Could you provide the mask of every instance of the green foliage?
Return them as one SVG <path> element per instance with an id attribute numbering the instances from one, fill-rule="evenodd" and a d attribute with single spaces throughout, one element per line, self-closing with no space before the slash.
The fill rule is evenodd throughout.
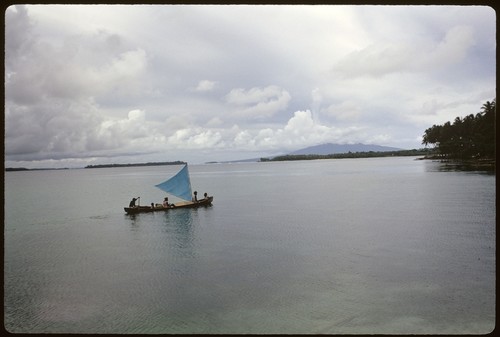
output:
<path id="1" fill-rule="evenodd" d="M 131 167 L 152 166 L 157 166 L 174 165 L 185 164 L 185 162 L 181 161 L 175 161 L 171 162 L 156 162 L 140 163 L 120 164 L 111 164 L 93 165 L 89 165 L 84 168 L 106 168 L 127 167 Z"/>
<path id="2" fill-rule="evenodd" d="M 487 101 L 482 107 L 480 112 L 475 115 L 471 114 L 463 118 L 456 117 L 452 125 L 449 121 L 442 125 L 434 125 L 426 130 L 423 136 L 422 144 L 426 146 L 432 143 L 440 156 L 444 158 L 457 159 L 486 158 L 493 158 L 495 154 L 495 121 L 496 107 L 495 100 L 492 102 Z"/>
<path id="3" fill-rule="evenodd" d="M 316 154 L 302 155 L 283 155 L 272 158 L 261 158 L 260 160 L 261 162 L 272 161 L 284 161 L 305 160 L 328 159 L 360 158 L 380 157 L 403 156 L 409 156 L 428 155 L 432 154 L 432 150 L 426 149 L 414 149 L 410 150 L 388 151 L 380 152 L 376 152 L 372 151 L 366 152 L 354 152 L 342 153 L 323 155 Z"/>

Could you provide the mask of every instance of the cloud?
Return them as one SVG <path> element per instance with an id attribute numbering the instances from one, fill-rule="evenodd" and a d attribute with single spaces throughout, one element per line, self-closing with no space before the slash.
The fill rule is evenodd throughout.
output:
<path id="1" fill-rule="evenodd" d="M 236 107 L 235 113 L 240 117 L 245 117 L 253 119 L 260 119 L 267 118 L 282 110 L 286 109 L 291 98 L 290 94 L 285 90 L 274 85 L 263 88 L 254 87 L 248 90 L 240 88 L 231 90 L 225 97 L 226 102 Z"/>
<path id="2" fill-rule="evenodd" d="M 437 67 L 456 64 L 462 62 L 466 56 L 468 51 L 473 47 L 475 43 L 473 27 L 465 26 L 455 26 L 450 29 L 442 41 L 437 46 L 429 56 L 422 61 L 421 68 L 425 68 L 429 65 L 434 68 Z"/>
<path id="3" fill-rule="evenodd" d="M 16 17 L 12 11 L 8 11 L 9 22 L 16 22 L 15 26 L 24 26 L 26 29 L 10 34 L 8 40 L 13 49 L 7 49 L 5 56 L 9 75 L 6 87 L 6 96 L 9 101 L 21 104 L 32 104 L 43 98 L 73 99 L 86 99 L 90 96 L 98 100 L 106 95 L 119 93 L 122 98 L 139 93 L 141 89 L 141 77 L 147 65 L 147 59 L 146 52 L 141 49 L 128 50 L 121 44 L 119 36 L 101 31 L 94 33 L 89 36 L 67 36 L 57 44 L 39 37 L 34 30 L 34 26 L 26 15 L 26 10 L 22 7 L 16 6 L 18 9 Z"/>
<path id="4" fill-rule="evenodd" d="M 448 31 L 441 41 L 433 44 L 427 41 L 407 41 L 389 42 L 372 44 L 362 49 L 351 52 L 338 62 L 333 68 L 334 72 L 346 77 L 357 76 L 368 76 L 379 77 L 393 73 L 404 72 L 423 72 L 434 71 L 443 67 L 449 68 L 463 61 L 467 54 L 474 44 L 474 36 L 472 28 L 467 26 L 454 26 Z"/>
<path id="5" fill-rule="evenodd" d="M 217 84 L 217 82 L 208 80 L 200 80 L 196 88 L 193 90 L 200 92 L 205 92 L 212 91 L 215 87 Z"/>
<path id="6" fill-rule="evenodd" d="M 99 116 L 91 100 L 74 102 L 62 100 L 53 100 L 49 101 L 42 101 L 30 107 L 16 105 L 6 107 L 6 129 L 5 152 L 8 157 L 18 155 L 25 157 L 39 153 L 43 156 L 50 157 L 58 157 L 62 154 L 75 153 L 88 151 L 94 137 L 96 129 L 102 120 Z M 32 114 L 31 110 L 37 112 Z"/>
<path id="7" fill-rule="evenodd" d="M 110 120 L 103 121 L 98 129 L 97 139 L 107 143 L 107 148 L 117 148 L 131 141 L 151 136 L 151 130 L 148 128 L 148 124 L 145 117 L 146 116 L 145 111 L 136 109 L 129 112 L 126 119 Z M 104 146 L 104 144 L 100 144 L 100 148 Z"/>
<path id="8" fill-rule="evenodd" d="M 225 145 L 222 140 L 222 136 L 220 132 L 211 130 L 206 130 L 199 127 L 195 128 L 181 129 L 176 131 L 173 135 L 168 138 L 166 145 L 170 147 L 177 148 L 192 150 L 193 149 L 209 149 L 220 148 Z"/>
<path id="9" fill-rule="evenodd" d="M 323 110 L 327 115 L 334 118 L 335 120 L 343 122 L 356 122 L 360 121 L 362 112 L 362 108 L 359 103 L 352 100 L 347 100 L 337 104 L 333 104 L 329 106 Z"/>
<path id="10" fill-rule="evenodd" d="M 362 128 L 358 127 L 352 127 L 341 129 L 330 126 L 323 125 L 314 121 L 313 116 L 310 110 L 296 111 L 283 128 L 267 128 L 256 130 L 239 130 L 232 141 L 234 146 L 251 150 L 261 149 L 266 151 L 273 150 L 280 150 L 284 151 L 296 149 L 301 147 L 330 142 L 347 142 L 356 139 L 351 137 Z"/>
<path id="11" fill-rule="evenodd" d="M 147 64 L 145 50 L 125 50 L 116 47 L 120 45 L 120 39 L 117 35 L 100 32 L 88 37 L 72 36 L 57 44 L 40 39 L 34 31 L 34 27 L 24 6 L 16 6 L 15 11 L 8 10 L 6 15 L 9 27 L 25 27 L 19 31 L 13 31 L 9 28 L 9 43 L 10 49 L 6 50 L 6 62 L 9 75 L 6 84 L 6 129 L 5 150 L 7 156 L 28 158 L 31 154 L 38 158 L 50 158 L 88 156 L 90 152 L 115 149 L 128 143 L 125 137 L 140 132 L 141 128 L 131 122 L 114 122 L 99 105 L 96 101 L 108 95 L 116 95 L 125 97 L 136 94 L 140 89 L 140 78 Z M 136 112 L 131 112 L 128 119 L 140 117 Z"/>

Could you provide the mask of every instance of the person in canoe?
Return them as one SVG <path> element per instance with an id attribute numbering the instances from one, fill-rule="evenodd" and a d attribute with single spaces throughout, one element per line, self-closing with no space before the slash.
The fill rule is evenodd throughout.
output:
<path id="1" fill-rule="evenodd" d="M 129 204 L 129 207 L 132 208 L 132 207 L 136 207 L 135 202 L 141 197 L 136 197 L 138 198 L 132 198 L 132 199 Z"/>
<path id="2" fill-rule="evenodd" d="M 162 207 L 169 207 L 174 205 L 170 204 L 169 205 L 168 198 L 169 197 L 165 197 L 162 205 L 164 206 Z"/>
<path id="3" fill-rule="evenodd" d="M 197 195 L 197 191 L 194 191 L 193 195 L 194 193 L 194 195 L 192 199 L 193 202 L 198 202 Z"/>

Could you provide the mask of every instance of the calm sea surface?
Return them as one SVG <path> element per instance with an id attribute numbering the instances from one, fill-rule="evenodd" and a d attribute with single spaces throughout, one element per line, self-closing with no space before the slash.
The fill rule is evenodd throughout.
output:
<path id="1" fill-rule="evenodd" d="M 123 209 L 133 197 L 141 196 L 141 205 L 161 202 L 165 194 L 154 186 L 174 174 L 181 166 L 13 172 L 5 173 L 4 281 L 4 323 L 7 331 L 19 333 L 267 333 L 346 334 L 489 333 L 495 326 L 495 216 L 495 175 L 478 172 L 445 171 L 439 163 L 403 157 L 233 164 L 193 165 L 189 167 L 194 190 L 214 196 L 213 207 L 128 216 Z"/>

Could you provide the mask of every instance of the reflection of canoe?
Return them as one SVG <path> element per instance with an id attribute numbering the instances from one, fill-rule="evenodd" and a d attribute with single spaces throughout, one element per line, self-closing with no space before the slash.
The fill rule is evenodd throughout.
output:
<path id="1" fill-rule="evenodd" d="M 169 207 L 157 206 L 153 208 L 149 206 L 124 207 L 125 212 L 129 214 L 145 213 L 152 212 L 158 212 L 178 209 L 179 208 L 194 208 L 211 206 L 213 200 L 213 196 L 207 197 L 196 202 L 188 201 L 182 201 L 175 204 Z"/>

